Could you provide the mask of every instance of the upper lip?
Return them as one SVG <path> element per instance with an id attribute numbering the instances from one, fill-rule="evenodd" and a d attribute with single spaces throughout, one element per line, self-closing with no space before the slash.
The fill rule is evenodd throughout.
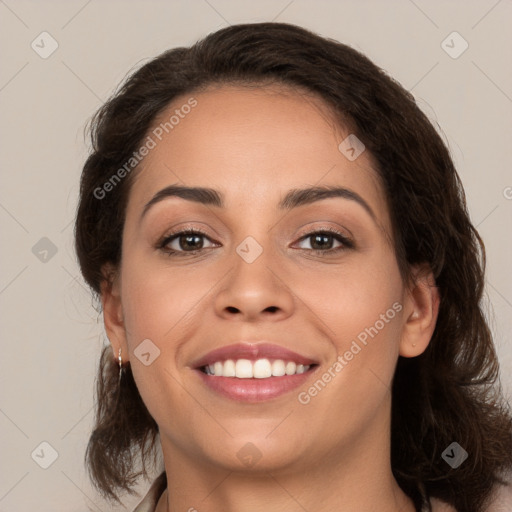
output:
<path id="1" fill-rule="evenodd" d="M 191 367 L 200 368 L 219 361 L 243 359 L 255 360 L 260 359 L 280 359 L 286 361 L 292 361 L 299 364 L 307 365 L 316 364 L 314 360 L 278 345 L 265 342 L 240 342 L 216 349 L 209 352 L 193 362 Z"/>

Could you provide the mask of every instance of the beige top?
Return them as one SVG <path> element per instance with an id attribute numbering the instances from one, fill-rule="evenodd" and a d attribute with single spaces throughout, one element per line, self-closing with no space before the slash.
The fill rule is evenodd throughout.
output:
<path id="1" fill-rule="evenodd" d="M 166 475 L 164 471 L 153 483 L 146 495 L 132 512 L 155 512 L 158 501 L 167 486 Z M 487 512 L 512 512 L 512 484 L 507 487 L 500 486 L 494 502 L 487 510 Z M 432 498 L 432 508 L 433 512 L 456 512 L 452 507 Z"/>
<path id="2" fill-rule="evenodd" d="M 160 476 L 156 478 L 145 497 L 142 500 L 136 507 L 132 512 L 155 512 L 156 507 L 159 499 L 162 494 L 167 486 L 166 475 L 164 471 Z"/>

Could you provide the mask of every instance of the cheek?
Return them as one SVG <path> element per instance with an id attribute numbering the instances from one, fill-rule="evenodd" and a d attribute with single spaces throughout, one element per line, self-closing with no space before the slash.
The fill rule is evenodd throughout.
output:
<path id="1" fill-rule="evenodd" d="M 301 389 L 298 401 L 309 418 L 315 418 L 316 423 L 329 440 L 341 434 L 355 435 L 372 423 L 371 418 L 380 413 L 390 397 L 390 389 L 398 354 L 402 321 L 402 281 L 394 259 L 383 254 L 381 258 L 367 260 L 361 265 L 354 265 L 337 276 L 317 278 L 314 285 L 310 283 L 299 292 L 315 301 L 316 305 L 312 307 L 320 316 L 331 345 L 330 356 L 309 388 Z"/>
<path id="2" fill-rule="evenodd" d="M 149 264 L 142 258 L 131 258 L 129 263 L 123 268 L 122 283 L 122 294 L 123 310 L 129 345 L 132 351 L 140 341 L 146 338 L 152 339 L 159 345 L 173 338 L 173 329 L 180 329 L 187 320 L 193 313 L 195 305 L 203 298 L 211 286 L 205 279 L 177 268 L 172 269 L 161 262 Z"/>
<path id="3" fill-rule="evenodd" d="M 319 313 L 332 347 L 330 359 L 326 366 L 331 372 L 324 378 L 331 383 L 323 404 L 336 403 L 351 410 L 368 407 L 368 415 L 386 395 L 390 387 L 398 356 L 403 317 L 403 284 L 394 254 L 385 247 L 381 250 L 366 258 L 354 258 L 353 263 L 335 274 L 316 279 L 300 292 L 302 296 L 311 298 L 316 303 L 311 307 Z"/>
<path id="4" fill-rule="evenodd" d="M 188 332 L 187 321 L 193 314 L 195 305 L 205 293 L 204 287 L 199 284 L 198 280 L 187 277 L 180 271 L 172 270 L 160 261 L 133 253 L 126 258 L 121 270 L 123 312 L 131 367 L 136 384 L 144 403 L 152 416 L 159 425 L 168 425 L 171 432 L 183 430 L 179 415 L 168 414 L 190 399 L 184 390 L 181 373 L 177 370 L 177 357 L 184 338 L 182 332 Z"/>
<path id="5" fill-rule="evenodd" d="M 403 285 L 394 254 L 385 247 L 362 255 L 356 254 L 332 271 L 304 273 L 305 277 L 300 277 L 300 288 L 297 295 L 304 298 L 310 308 L 318 313 L 328 329 L 329 336 L 338 348 L 343 349 L 346 344 L 360 335 L 364 340 L 364 332 L 376 325 L 378 331 L 386 332 L 384 337 L 395 340 L 400 330 L 400 321 L 397 314 L 403 299 Z"/>

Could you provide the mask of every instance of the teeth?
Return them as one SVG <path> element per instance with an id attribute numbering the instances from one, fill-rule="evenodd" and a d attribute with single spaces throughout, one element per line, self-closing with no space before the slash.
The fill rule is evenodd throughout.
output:
<path id="1" fill-rule="evenodd" d="M 214 364 L 213 373 L 216 374 L 222 374 L 223 370 L 223 366 L 222 362 L 215 362 Z"/>
<path id="2" fill-rule="evenodd" d="M 309 370 L 310 365 L 297 364 L 291 361 L 287 362 L 283 360 L 273 360 L 272 362 L 268 359 L 260 359 L 253 361 L 246 359 L 218 361 L 205 367 L 206 374 L 214 376 L 233 377 L 244 379 L 252 378 L 263 379 L 273 377 L 280 377 L 286 375 L 290 375 L 301 374 Z"/>
<path id="3" fill-rule="evenodd" d="M 227 377 L 235 377 L 236 375 L 236 368 L 235 364 L 233 360 L 228 360 L 224 362 L 222 370 L 222 373 L 218 373 L 217 375 L 221 375 Z"/>
<path id="4" fill-rule="evenodd" d="M 288 362 L 286 365 L 285 369 L 286 375 L 292 375 L 296 373 L 296 363 L 292 362 Z"/>
<path id="5" fill-rule="evenodd" d="M 267 378 L 272 376 L 272 367 L 270 361 L 267 359 L 259 359 L 253 363 L 253 376 L 256 378 Z"/>
<path id="6" fill-rule="evenodd" d="M 280 360 L 276 360 L 272 363 L 271 372 L 273 376 L 281 376 L 285 375 L 286 371 L 285 370 L 285 365 L 284 361 Z"/>
<path id="7" fill-rule="evenodd" d="M 235 366 L 236 378 L 253 378 L 253 365 L 250 360 L 242 359 L 236 360 Z M 220 375 L 224 376 L 223 372 L 218 374 L 216 372 L 215 375 Z"/>

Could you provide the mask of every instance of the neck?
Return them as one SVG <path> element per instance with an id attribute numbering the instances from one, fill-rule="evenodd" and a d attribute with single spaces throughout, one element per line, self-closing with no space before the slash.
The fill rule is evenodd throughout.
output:
<path id="1" fill-rule="evenodd" d="M 266 467 L 259 462 L 255 467 L 241 471 L 230 467 L 220 467 L 185 453 L 164 438 L 161 439 L 166 471 L 168 487 L 160 499 L 156 512 L 173 512 L 177 511 L 202 512 L 207 510 L 213 512 L 269 512 L 275 510 L 329 512 L 335 510 L 345 512 L 358 512 L 376 510 L 383 512 L 416 512 L 413 503 L 401 490 L 392 474 L 390 462 L 389 430 L 377 432 L 369 429 L 354 442 L 331 450 L 315 461 L 305 456 L 286 467 Z"/>

